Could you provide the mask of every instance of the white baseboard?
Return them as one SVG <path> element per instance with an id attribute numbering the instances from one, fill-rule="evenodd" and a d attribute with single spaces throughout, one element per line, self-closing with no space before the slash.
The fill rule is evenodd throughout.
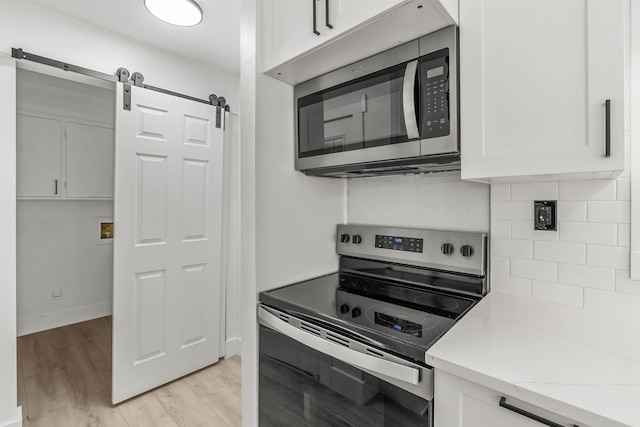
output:
<path id="1" fill-rule="evenodd" d="M 233 338 L 226 341 L 226 348 L 225 357 L 230 357 L 241 354 L 241 348 L 242 340 L 239 338 Z"/>
<path id="2" fill-rule="evenodd" d="M 16 413 L 11 420 L 7 421 L 4 421 L 0 426 L 1 427 L 22 427 L 22 408 L 23 407 L 19 406 L 16 409 Z"/>
<path id="3" fill-rule="evenodd" d="M 18 313 L 17 326 L 17 335 L 20 336 L 55 328 L 106 316 L 112 315 L 112 302 L 107 303 L 97 304 L 60 312 L 40 315 L 42 316 L 22 319 Z"/>

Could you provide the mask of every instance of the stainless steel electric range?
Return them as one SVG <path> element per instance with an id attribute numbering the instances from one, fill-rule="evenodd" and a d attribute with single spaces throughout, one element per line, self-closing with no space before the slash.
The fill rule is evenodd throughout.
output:
<path id="1" fill-rule="evenodd" d="M 259 416 L 260 426 L 432 426 L 433 380 L 432 368 L 425 363 L 425 352 L 487 293 L 487 233 L 416 229 L 362 225 L 337 225 L 337 251 L 340 256 L 339 272 L 261 293 L 259 311 Z"/>

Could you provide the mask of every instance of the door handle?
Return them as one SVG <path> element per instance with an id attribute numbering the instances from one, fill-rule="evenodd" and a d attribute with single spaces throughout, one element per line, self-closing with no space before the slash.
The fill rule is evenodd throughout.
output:
<path id="1" fill-rule="evenodd" d="M 323 339 L 299 329 L 281 320 L 276 316 L 259 306 L 258 312 L 258 316 L 260 323 L 315 350 L 328 355 L 360 369 L 386 376 L 415 385 L 420 384 L 420 371 L 415 368 L 361 353 Z"/>
<path id="2" fill-rule="evenodd" d="M 609 98 L 605 102 L 605 157 L 610 157 L 611 153 L 611 102 Z"/>
<path id="3" fill-rule="evenodd" d="M 415 84 L 418 61 L 414 60 L 407 63 L 406 65 L 403 83 L 403 108 L 405 124 L 408 139 L 415 139 L 419 138 L 415 108 L 414 91 L 415 93 Z"/>
<path id="4" fill-rule="evenodd" d="M 548 426 L 551 427 L 566 427 L 554 422 L 525 410 L 510 404 L 506 403 L 506 397 L 502 396 L 499 402 L 499 406 L 526 417 Z M 572 427 L 579 427 L 575 423 Z"/>
<path id="5" fill-rule="evenodd" d="M 320 33 L 317 29 L 316 25 L 317 19 L 317 8 L 316 1 L 318 0 L 311 0 L 313 4 L 313 33 L 319 36 L 321 34 Z"/>
<path id="6" fill-rule="evenodd" d="M 330 15 L 329 8 L 330 0 L 325 0 L 326 16 L 326 20 L 325 24 L 329 29 L 333 29 L 333 27 L 330 23 Z"/>

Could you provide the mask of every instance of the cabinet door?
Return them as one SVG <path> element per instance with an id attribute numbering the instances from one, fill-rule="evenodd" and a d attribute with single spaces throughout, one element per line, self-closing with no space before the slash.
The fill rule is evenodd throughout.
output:
<path id="1" fill-rule="evenodd" d="M 332 38 L 350 29 L 354 28 L 368 20 L 383 13 L 404 2 L 404 0 L 320 0 L 325 13 L 325 20 L 319 23 L 327 34 L 327 39 Z"/>
<path id="2" fill-rule="evenodd" d="M 544 424 L 522 414 L 500 406 L 501 397 L 506 397 L 506 403 L 526 412 L 533 417 L 538 417 L 542 420 L 564 426 L 572 426 L 578 423 L 558 414 L 528 403 L 507 397 L 499 392 L 436 369 L 434 377 L 435 393 L 434 398 L 434 425 L 441 427 L 495 427 L 499 426 L 520 427 L 542 427 Z M 585 424 L 580 423 L 580 427 L 589 427 Z"/>
<path id="3" fill-rule="evenodd" d="M 301 54 L 324 42 L 326 35 L 324 24 L 325 17 L 324 12 L 324 0 L 265 0 L 262 12 L 263 31 L 263 69 L 268 70 Z M 315 27 L 318 34 L 314 33 L 314 7 L 316 11 Z"/>
<path id="4" fill-rule="evenodd" d="M 17 142 L 16 150 L 17 184 L 17 197 L 56 198 L 60 198 L 62 189 L 61 174 L 61 122 L 56 120 L 18 114 L 16 118 L 17 122 L 16 134 Z"/>
<path id="5" fill-rule="evenodd" d="M 113 198 L 114 172 L 114 129 L 83 124 L 68 123 L 66 127 L 66 168 L 67 198 Z"/>
<path id="6" fill-rule="evenodd" d="M 623 13 L 621 0 L 460 0 L 460 64 L 462 178 L 473 179 L 560 174 L 621 171 L 624 165 L 623 131 L 624 90 Z M 611 156 L 605 157 L 605 102 L 609 98 L 611 107 Z"/>

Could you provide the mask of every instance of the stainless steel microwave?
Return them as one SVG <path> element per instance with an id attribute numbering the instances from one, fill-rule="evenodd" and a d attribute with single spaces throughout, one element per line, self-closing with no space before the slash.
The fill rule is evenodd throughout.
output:
<path id="1" fill-rule="evenodd" d="M 457 27 L 451 26 L 295 86 L 295 169 L 310 175 L 336 177 L 353 177 L 460 170 Z"/>

